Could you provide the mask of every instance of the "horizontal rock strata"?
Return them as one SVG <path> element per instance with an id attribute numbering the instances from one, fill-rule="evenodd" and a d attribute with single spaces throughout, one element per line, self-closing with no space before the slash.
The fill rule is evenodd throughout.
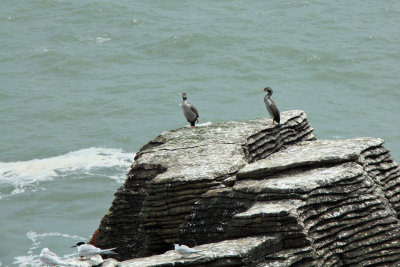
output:
<path id="1" fill-rule="evenodd" d="M 147 267 L 164 266 L 222 266 L 255 266 L 254 262 L 259 262 L 263 257 L 265 252 L 268 251 L 272 252 L 278 248 L 279 242 L 277 238 L 273 236 L 261 236 L 257 237 L 250 237 L 232 240 L 228 240 L 215 243 L 210 243 L 196 247 L 194 248 L 200 252 L 185 256 L 181 255 L 175 251 L 169 251 L 163 254 L 154 256 L 129 260 L 118 264 L 122 267 L 147 266 Z"/>
<path id="2" fill-rule="evenodd" d="M 125 183 L 116 194 L 109 212 L 103 219 L 92 242 L 101 247 L 117 247 L 119 260 L 138 258 L 122 262 L 121 266 L 304 266 L 395 266 L 400 264 L 400 226 L 399 222 L 400 200 L 400 174 L 399 165 L 393 161 L 388 150 L 383 147 L 383 140 L 376 138 L 360 138 L 345 140 L 316 140 L 304 114 L 301 110 L 281 113 L 281 125 L 272 125 L 270 119 L 260 119 L 243 122 L 216 123 L 205 127 L 179 129 L 163 133 L 140 150 Z M 203 250 L 199 254 L 182 257 L 170 249 L 176 241 Z"/>
<path id="3" fill-rule="evenodd" d="M 279 262 L 286 266 L 298 264 L 309 266 L 365 266 L 369 265 L 390 266 L 397 265 L 400 259 L 399 238 L 400 230 L 396 202 L 391 202 L 388 196 L 392 194 L 393 187 L 385 185 L 376 177 L 398 177 L 393 167 L 380 169 L 380 174 L 371 170 L 377 170 L 379 166 L 398 166 L 390 158 L 371 151 L 384 151 L 382 139 L 359 138 L 358 139 L 327 141 L 323 140 L 301 143 L 275 153 L 269 157 L 247 165 L 238 172 L 233 187 L 221 190 L 210 189 L 215 192 L 211 203 L 217 203 L 218 197 L 228 203 L 227 196 L 246 204 L 244 208 L 225 220 L 226 225 L 219 237 L 226 238 L 236 238 L 248 235 L 279 235 L 282 250 L 274 254 L 278 260 L 263 261 L 262 266 L 273 266 Z M 206 238 L 202 235 L 203 229 L 213 229 L 219 226 L 219 222 L 207 226 L 199 215 L 207 209 L 207 201 L 204 197 L 204 202 L 195 204 L 192 216 L 188 216 L 188 222 L 181 227 L 180 238 L 191 245 L 202 243 Z M 295 258 L 287 255 L 293 248 L 307 253 L 297 253 Z M 367 154 L 375 159 L 382 159 L 371 168 L 371 160 L 366 159 Z"/>
<path id="4" fill-rule="evenodd" d="M 281 125 L 273 124 L 271 119 L 258 119 L 242 122 L 231 122 L 217 123 L 202 127 L 186 128 L 165 132 L 157 137 L 142 148 L 137 154 L 134 163 L 125 183 L 118 191 L 109 212 L 103 219 L 92 243 L 102 247 L 118 247 L 117 251 L 119 259 L 126 259 L 162 253 L 170 249 L 170 244 L 176 241 L 179 227 L 190 213 L 194 203 L 200 200 L 203 194 L 213 187 L 222 185 L 225 180 L 234 175 L 246 164 L 260 158 L 264 158 L 281 149 L 297 142 L 308 140 L 314 140 L 313 130 L 308 124 L 306 114 L 301 111 L 290 111 L 281 113 Z"/>

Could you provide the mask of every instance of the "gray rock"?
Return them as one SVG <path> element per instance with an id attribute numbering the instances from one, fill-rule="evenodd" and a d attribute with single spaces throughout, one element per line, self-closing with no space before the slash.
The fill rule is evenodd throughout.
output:
<path id="1" fill-rule="evenodd" d="M 137 154 L 134 163 L 125 183 L 118 191 L 109 212 L 102 220 L 99 228 L 92 241 L 99 247 L 118 247 L 117 251 L 119 259 L 124 259 L 161 253 L 169 249 L 171 244 L 176 241 L 179 229 L 195 205 L 207 191 L 216 186 L 223 186 L 226 179 L 233 176 L 249 162 L 253 161 L 257 158 L 264 158 L 287 145 L 307 140 L 315 139 L 304 112 L 300 111 L 290 111 L 281 113 L 281 125 L 270 125 L 270 119 L 259 119 L 242 122 L 234 122 L 216 123 L 205 127 L 183 128 L 163 133 L 143 147 Z M 237 203 L 240 207 L 244 205 Z"/>
<path id="2" fill-rule="evenodd" d="M 91 266 L 97 266 L 103 264 L 104 262 L 103 257 L 102 259 L 101 255 L 94 255 L 96 256 L 92 256 L 89 258 L 89 262 Z"/>
<path id="3" fill-rule="evenodd" d="M 228 240 L 215 243 L 210 243 L 195 247 L 194 248 L 201 251 L 199 253 L 183 256 L 173 250 L 168 251 L 163 254 L 147 257 L 129 260 L 119 263 L 119 266 L 123 267 L 144 266 L 151 267 L 158 266 L 250 266 L 261 259 L 264 252 L 273 250 L 273 248 L 279 244 L 277 238 L 273 236 L 262 236 L 258 237 L 250 237 L 232 240 Z"/>
<path id="4" fill-rule="evenodd" d="M 110 259 L 106 259 L 102 264 L 101 267 L 115 267 L 119 265 L 119 261 L 115 260 L 116 259 L 108 258 Z"/>
<path id="5" fill-rule="evenodd" d="M 103 264 L 107 261 L 109 260 L 104 261 L 102 257 L 100 255 L 96 255 L 88 258 L 77 258 L 70 260 L 66 261 L 72 265 L 70 266 L 83 267 L 102 266 L 108 266 Z"/>
<path id="6" fill-rule="evenodd" d="M 389 150 L 383 147 L 384 140 L 377 138 L 359 138 L 344 140 L 316 140 L 303 111 L 290 111 L 281 113 L 281 125 L 272 125 L 270 119 L 257 119 L 244 122 L 227 122 L 189 129 L 185 128 L 164 132 L 146 145 L 138 152 L 124 185 L 117 191 L 109 213 L 104 216 L 91 242 L 100 247 L 117 247 L 119 266 L 329 266 L 362 266 L 366 265 L 395 266 L 400 262 L 400 166 L 392 160 Z M 172 250 L 172 244 L 179 242 L 203 251 L 183 258 Z"/>
<path id="7" fill-rule="evenodd" d="M 383 140 L 376 138 L 356 138 L 358 139 L 342 140 L 320 140 L 309 142 L 304 142 L 300 144 L 292 146 L 263 160 L 260 160 L 241 169 L 237 175 L 238 178 L 256 178 L 261 175 L 268 174 L 291 168 L 320 164 L 318 165 L 326 165 L 349 161 L 357 159 L 363 151 L 371 147 L 383 145 Z"/>

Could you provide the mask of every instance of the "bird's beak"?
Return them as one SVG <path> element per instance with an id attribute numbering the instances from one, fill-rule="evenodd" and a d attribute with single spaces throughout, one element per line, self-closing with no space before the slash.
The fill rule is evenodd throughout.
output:
<path id="1" fill-rule="evenodd" d="M 72 248 L 77 247 L 75 244 L 74 246 L 70 247 Z"/>

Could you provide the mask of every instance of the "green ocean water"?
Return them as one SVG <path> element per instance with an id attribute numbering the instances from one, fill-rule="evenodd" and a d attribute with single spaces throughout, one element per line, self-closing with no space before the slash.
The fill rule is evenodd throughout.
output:
<path id="1" fill-rule="evenodd" d="M 318 139 L 339 139 L 366 136 L 383 138 L 395 161 L 400 161 L 400 121 L 398 113 L 400 106 L 400 2 L 394 1 L 125 1 L 61 1 L 57 0 L 19 1 L 2 0 L 0 7 L 0 266 L 40 266 L 38 256 L 43 247 L 48 247 L 61 256 L 74 257 L 76 252 L 70 248 L 75 242 L 88 240 L 111 204 L 114 192 L 122 185 L 136 151 L 159 133 L 187 125 L 180 107 L 182 92 L 187 92 L 190 100 L 199 110 L 201 123 L 234 120 L 244 120 L 267 116 L 261 89 L 268 85 L 274 89 L 273 98 L 281 111 L 299 109 L 305 111 Z"/>

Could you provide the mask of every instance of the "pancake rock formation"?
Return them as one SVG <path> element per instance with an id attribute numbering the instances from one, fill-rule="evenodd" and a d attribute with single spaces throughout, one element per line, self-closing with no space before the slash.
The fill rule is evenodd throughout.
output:
<path id="1" fill-rule="evenodd" d="M 400 266 L 400 167 L 392 159 L 389 152 L 383 145 L 384 141 L 378 138 L 359 138 L 344 140 L 316 140 L 305 113 L 301 111 L 281 112 L 281 125 L 271 124 L 271 119 L 258 119 L 242 122 L 226 122 L 191 128 L 185 128 L 164 132 L 146 145 L 138 152 L 125 183 L 115 194 L 115 199 L 93 236 L 91 243 L 102 248 L 117 247 L 115 258 L 122 262 L 108 261 L 108 266 L 324 266 Z M 173 250 L 173 243 L 182 243 L 201 252 L 184 256 Z"/>

